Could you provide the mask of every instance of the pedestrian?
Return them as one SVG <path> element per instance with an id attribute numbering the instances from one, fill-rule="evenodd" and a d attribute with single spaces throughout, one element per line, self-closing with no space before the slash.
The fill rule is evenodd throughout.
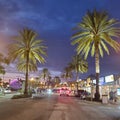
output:
<path id="1" fill-rule="evenodd" d="M 85 90 L 82 94 L 82 100 L 85 100 L 87 97 L 87 91 Z"/>
<path id="2" fill-rule="evenodd" d="M 110 100 L 113 101 L 114 97 L 114 92 L 111 90 L 109 93 Z"/>
<path id="3" fill-rule="evenodd" d="M 117 103 L 117 90 L 116 92 L 115 90 L 114 95 L 113 97 L 115 98 L 113 98 L 115 103 L 116 101 Z"/>

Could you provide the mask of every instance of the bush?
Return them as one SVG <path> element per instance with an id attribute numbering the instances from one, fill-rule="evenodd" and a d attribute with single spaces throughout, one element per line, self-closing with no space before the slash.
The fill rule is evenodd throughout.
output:
<path id="1" fill-rule="evenodd" d="M 91 97 L 86 97 L 87 102 L 88 101 L 91 101 Z"/>
<path id="2" fill-rule="evenodd" d="M 25 94 L 21 94 L 19 95 L 15 95 L 10 99 L 17 99 L 24 98 L 28 98 L 32 96 L 30 95 Z"/>

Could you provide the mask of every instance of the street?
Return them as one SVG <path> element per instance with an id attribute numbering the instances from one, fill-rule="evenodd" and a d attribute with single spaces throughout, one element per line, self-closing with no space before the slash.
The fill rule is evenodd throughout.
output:
<path id="1" fill-rule="evenodd" d="M 49 95 L 40 98 L 36 98 L 32 99 L 33 98 L 17 99 L 4 101 L 0 102 L 0 120 L 120 120 L 120 105 L 104 105 L 100 103 L 82 101 L 77 98 L 73 97 L 68 97 L 56 95 Z"/>

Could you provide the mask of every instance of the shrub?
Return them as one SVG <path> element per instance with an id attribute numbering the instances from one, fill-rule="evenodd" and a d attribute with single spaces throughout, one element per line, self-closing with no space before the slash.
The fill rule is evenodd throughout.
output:
<path id="1" fill-rule="evenodd" d="M 25 94 L 21 94 L 19 95 L 15 95 L 10 99 L 17 99 L 24 98 L 28 98 L 32 96 L 30 95 Z"/>
<path id="2" fill-rule="evenodd" d="M 86 97 L 87 102 L 88 101 L 91 101 L 91 97 Z"/>

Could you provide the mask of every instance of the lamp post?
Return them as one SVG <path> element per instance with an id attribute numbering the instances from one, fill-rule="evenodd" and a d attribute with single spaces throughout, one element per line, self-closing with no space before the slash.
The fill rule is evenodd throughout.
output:
<path id="1" fill-rule="evenodd" d="M 32 81 L 33 83 L 34 79 L 33 76 L 29 81 L 29 94 L 31 92 L 31 88 L 33 88 Z"/>
<path id="2" fill-rule="evenodd" d="M 34 79 L 33 76 L 30 80 L 31 86 L 33 89 L 33 83 Z"/>
<path id="3" fill-rule="evenodd" d="M 79 83 L 81 80 L 82 79 L 78 79 L 77 81 L 76 79 L 76 85 L 77 93 L 78 95 Z"/>
<path id="4" fill-rule="evenodd" d="M 77 93 L 78 95 L 78 79 L 76 82 L 76 87 Z"/>

